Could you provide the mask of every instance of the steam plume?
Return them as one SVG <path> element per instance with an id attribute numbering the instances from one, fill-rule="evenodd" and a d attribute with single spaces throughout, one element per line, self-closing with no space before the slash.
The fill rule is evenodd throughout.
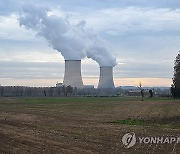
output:
<path id="1" fill-rule="evenodd" d="M 50 10 L 47 8 L 38 7 L 33 5 L 25 5 L 23 9 L 23 13 L 21 14 L 19 19 L 20 25 L 20 26 L 24 25 L 27 29 L 31 29 L 37 33 L 37 36 L 41 36 L 47 40 L 50 46 L 61 53 L 65 60 L 80 60 L 86 57 L 91 58 L 99 63 L 100 66 L 112 66 L 112 67 L 116 65 L 116 59 L 112 56 L 111 51 L 106 45 L 104 41 L 97 35 L 99 34 L 95 34 L 92 29 L 87 29 L 86 26 L 86 22 L 83 20 L 76 24 L 75 25 L 71 24 L 68 18 L 64 18 L 57 16 L 53 15 L 49 15 Z"/>

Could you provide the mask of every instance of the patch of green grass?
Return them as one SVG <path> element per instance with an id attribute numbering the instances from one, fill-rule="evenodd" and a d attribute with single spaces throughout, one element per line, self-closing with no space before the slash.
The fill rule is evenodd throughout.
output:
<path id="1" fill-rule="evenodd" d="M 152 97 L 154 98 L 149 97 L 145 97 L 144 100 L 145 101 L 162 101 L 171 100 L 175 100 L 171 97 Z"/>
<path id="2" fill-rule="evenodd" d="M 123 120 L 116 120 L 111 122 L 111 123 L 116 124 L 132 125 L 141 126 L 147 126 L 154 127 L 167 128 L 176 129 L 180 129 L 180 116 L 173 116 L 175 117 L 161 118 L 154 118 L 145 120 L 143 119 L 131 119 L 131 118 Z"/>
<path id="3" fill-rule="evenodd" d="M 34 104 L 51 104 L 68 103 L 87 103 L 85 102 L 90 103 L 104 103 L 111 102 L 128 101 L 137 101 L 140 99 L 136 97 L 45 97 L 39 98 L 41 97 L 37 98 L 30 97 L 28 98 L 23 98 L 23 100 L 21 99 L 19 99 L 23 102 L 24 101 L 25 103 Z"/>
<path id="4" fill-rule="evenodd" d="M 84 102 L 91 103 L 102 103 L 113 102 L 130 101 L 140 101 L 141 99 L 141 97 L 40 97 L 38 98 L 34 97 L 31 97 L 27 98 L 23 98 L 23 101 L 27 102 L 25 103 L 36 104 L 48 104 L 71 103 L 86 103 Z M 145 101 L 162 101 L 171 100 L 171 98 L 148 98 L 148 97 L 143 100 Z M 21 101 L 22 99 L 22 98 L 20 99 Z"/>
<path id="5" fill-rule="evenodd" d="M 117 97 L 28 97 L 6 98 L 2 98 L 2 100 L 0 100 L 0 105 L 5 104 L 16 104 L 33 105 L 40 105 L 57 104 L 63 104 L 65 103 L 70 104 L 77 103 L 81 104 L 84 103 L 88 103 L 92 104 L 97 103 L 101 104 L 104 103 L 104 104 L 109 103 L 118 103 L 126 101 L 133 101 L 131 102 L 137 101 L 141 101 L 141 97 L 127 97 L 119 96 Z M 151 98 L 146 97 L 145 99 L 144 97 L 144 102 L 153 101 L 163 101 L 172 100 L 172 98 L 163 98 L 159 97 Z"/>
<path id="6" fill-rule="evenodd" d="M 145 121 L 144 120 L 134 119 L 127 119 L 123 120 L 116 120 L 111 122 L 111 123 L 118 124 L 132 125 L 146 125 Z"/>

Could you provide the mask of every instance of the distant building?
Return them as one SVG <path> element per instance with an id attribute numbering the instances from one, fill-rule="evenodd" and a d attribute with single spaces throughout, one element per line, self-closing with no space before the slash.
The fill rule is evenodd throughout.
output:
<path id="1" fill-rule="evenodd" d="M 65 72 L 64 76 L 63 85 L 68 86 L 70 85 L 71 87 L 75 88 L 75 87 L 79 89 L 83 89 L 83 83 L 81 73 L 81 60 L 65 60 Z"/>
<path id="2" fill-rule="evenodd" d="M 58 83 L 57 81 L 56 86 L 57 87 L 63 87 L 63 83 Z"/>
<path id="3" fill-rule="evenodd" d="M 109 66 L 103 66 L 101 67 L 100 68 L 100 76 L 98 86 L 97 88 L 100 89 L 115 89 L 115 87 L 113 77 L 113 67 Z"/>
<path id="4" fill-rule="evenodd" d="M 84 85 L 84 88 L 87 89 L 94 89 L 94 85 Z"/>
<path id="5" fill-rule="evenodd" d="M 131 90 L 127 92 L 127 95 L 130 96 L 141 96 L 141 91 L 139 90 Z M 146 91 L 145 89 L 144 94 L 145 96 L 149 96 L 149 91 Z"/>

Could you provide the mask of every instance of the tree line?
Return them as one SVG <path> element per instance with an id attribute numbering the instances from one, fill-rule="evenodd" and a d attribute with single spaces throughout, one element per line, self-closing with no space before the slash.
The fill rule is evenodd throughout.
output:
<path id="1" fill-rule="evenodd" d="M 75 95 L 76 89 L 74 89 L 70 86 L 64 87 L 66 86 L 60 87 L 32 87 L 16 86 L 0 86 L 0 96 L 3 97 L 13 97 L 30 96 L 62 96 Z"/>
<path id="2" fill-rule="evenodd" d="M 108 96 L 117 95 L 119 92 L 119 90 L 115 89 L 103 89 L 99 90 L 94 88 L 80 89 L 74 88 L 70 86 L 54 87 L 34 87 L 16 86 L 0 86 L 0 97 L 55 97 L 78 96 Z"/>

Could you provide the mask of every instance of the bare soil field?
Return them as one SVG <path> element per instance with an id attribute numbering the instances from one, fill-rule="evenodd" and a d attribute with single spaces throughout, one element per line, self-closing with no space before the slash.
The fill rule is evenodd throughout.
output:
<path id="1" fill-rule="evenodd" d="M 125 147 L 122 142 L 122 137 L 127 133 L 134 132 L 137 138 L 140 137 L 180 137 L 180 100 L 166 99 L 157 98 L 155 99 L 146 98 L 143 102 L 140 98 L 103 97 L 73 97 L 75 98 L 70 97 L 66 98 L 0 98 L 0 153 L 16 153 L 20 154 L 33 153 L 54 153 L 77 154 L 85 153 L 89 154 L 94 153 L 112 154 L 133 153 L 180 153 L 180 143 L 161 143 L 157 144 L 153 143 L 141 143 L 137 141 L 135 145 L 129 148 Z M 143 123 L 139 123 L 135 121 L 134 123 L 128 122 L 128 119 L 133 119 L 146 121 Z M 148 125 L 149 122 L 154 122 L 155 124 Z M 124 119 L 124 123 L 120 122 Z"/>

